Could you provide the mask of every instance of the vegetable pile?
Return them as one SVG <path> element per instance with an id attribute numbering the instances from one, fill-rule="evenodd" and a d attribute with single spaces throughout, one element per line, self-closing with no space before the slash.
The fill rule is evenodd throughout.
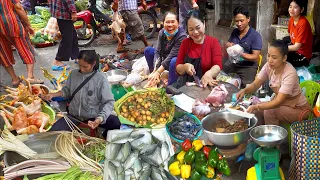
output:
<path id="1" fill-rule="evenodd" d="M 208 147 L 203 145 L 201 140 L 195 140 L 192 142 L 187 138 L 182 144 L 182 149 L 175 157 L 172 163 L 170 163 L 169 168 L 170 173 L 175 176 L 179 176 L 184 179 L 195 180 L 200 180 L 204 176 L 211 179 L 216 176 L 215 169 L 224 175 L 229 176 L 231 172 L 226 159 L 219 154 L 216 148 L 212 149 Z"/>
<path id="2" fill-rule="evenodd" d="M 48 8 L 38 6 L 37 5 L 35 9 L 37 14 L 33 15 L 28 15 L 28 18 L 33 29 L 39 29 L 44 28 L 47 24 L 47 23 L 51 16 L 51 14 Z"/>
<path id="3" fill-rule="evenodd" d="M 31 41 L 33 44 L 37 44 L 50 43 L 54 41 L 51 39 L 50 38 L 48 35 L 44 35 L 40 32 L 37 32 L 31 40 Z"/>
<path id="4" fill-rule="evenodd" d="M 167 123 L 172 117 L 174 110 L 174 105 L 173 101 L 168 98 L 164 90 L 153 90 L 142 90 L 133 92 L 120 106 L 119 112 L 121 116 L 125 118 L 135 124 L 146 126 L 146 125 L 153 126 L 161 124 L 163 125 Z"/>
<path id="5" fill-rule="evenodd" d="M 73 166 L 65 172 L 63 173 L 53 174 L 44 176 L 36 179 L 37 180 L 53 180 L 51 179 L 59 180 L 90 180 L 101 180 L 103 179 L 102 176 L 98 176 L 94 175 L 90 172 L 86 171 L 87 172 L 83 172 L 78 166 Z"/>
<path id="6" fill-rule="evenodd" d="M 201 124 L 198 123 L 194 118 L 189 115 L 186 114 L 179 118 L 174 118 L 173 121 L 167 124 L 169 130 L 171 135 L 176 138 L 180 140 L 190 139 L 192 140 L 197 137 L 198 133 L 201 129 Z"/>

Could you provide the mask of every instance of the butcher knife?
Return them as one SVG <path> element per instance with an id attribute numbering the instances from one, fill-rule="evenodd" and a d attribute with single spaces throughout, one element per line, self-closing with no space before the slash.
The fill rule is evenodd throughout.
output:
<path id="1" fill-rule="evenodd" d="M 202 86 L 201 83 L 200 78 L 194 74 L 193 77 L 196 84 L 200 87 Z"/>

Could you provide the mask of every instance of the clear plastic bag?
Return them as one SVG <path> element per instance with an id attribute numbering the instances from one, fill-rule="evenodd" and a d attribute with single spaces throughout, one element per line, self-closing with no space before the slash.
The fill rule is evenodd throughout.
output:
<path id="1" fill-rule="evenodd" d="M 229 56 L 229 60 L 233 62 L 234 63 L 236 63 L 240 61 L 241 54 L 244 52 L 244 49 L 238 44 L 235 45 L 227 48 L 226 50 Z"/>

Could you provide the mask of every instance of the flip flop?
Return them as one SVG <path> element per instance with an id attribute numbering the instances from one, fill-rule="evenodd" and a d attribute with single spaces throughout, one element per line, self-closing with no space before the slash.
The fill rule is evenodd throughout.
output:
<path id="1" fill-rule="evenodd" d="M 62 66 L 52 65 L 52 70 L 55 71 L 61 71 L 66 67 L 68 71 L 70 68 L 68 65 L 63 66 L 65 65 Z"/>
<path id="2" fill-rule="evenodd" d="M 31 83 L 29 84 L 42 84 L 45 82 L 43 80 L 36 78 L 30 79 L 32 78 L 30 78 L 25 79 Z"/>

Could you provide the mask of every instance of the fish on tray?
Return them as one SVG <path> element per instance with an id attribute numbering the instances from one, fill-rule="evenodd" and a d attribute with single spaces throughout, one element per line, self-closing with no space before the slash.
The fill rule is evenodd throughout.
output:
<path id="1" fill-rule="evenodd" d="M 113 138 L 107 143 L 113 147 L 108 157 L 106 157 L 108 172 L 108 179 L 114 180 L 115 179 L 121 180 L 130 177 L 130 179 L 143 180 L 154 179 L 161 180 L 172 179 L 172 176 L 163 168 L 165 164 L 169 160 L 170 156 L 170 152 L 168 143 L 159 139 L 152 134 L 152 129 L 151 131 L 141 132 L 134 130 L 128 132 L 124 132 L 118 135 Z"/>
<path id="2" fill-rule="evenodd" d="M 198 133 L 201 129 L 202 128 L 200 124 L 199 124 L 191 117 L 187 115 L 185 115 L 179 118 L 175 118 L 168 126 L 169 126 L 169 130 L 171 134 L 171 135 L 180 140 L 190 139 L 192 140 L 196 137 Z"/>

